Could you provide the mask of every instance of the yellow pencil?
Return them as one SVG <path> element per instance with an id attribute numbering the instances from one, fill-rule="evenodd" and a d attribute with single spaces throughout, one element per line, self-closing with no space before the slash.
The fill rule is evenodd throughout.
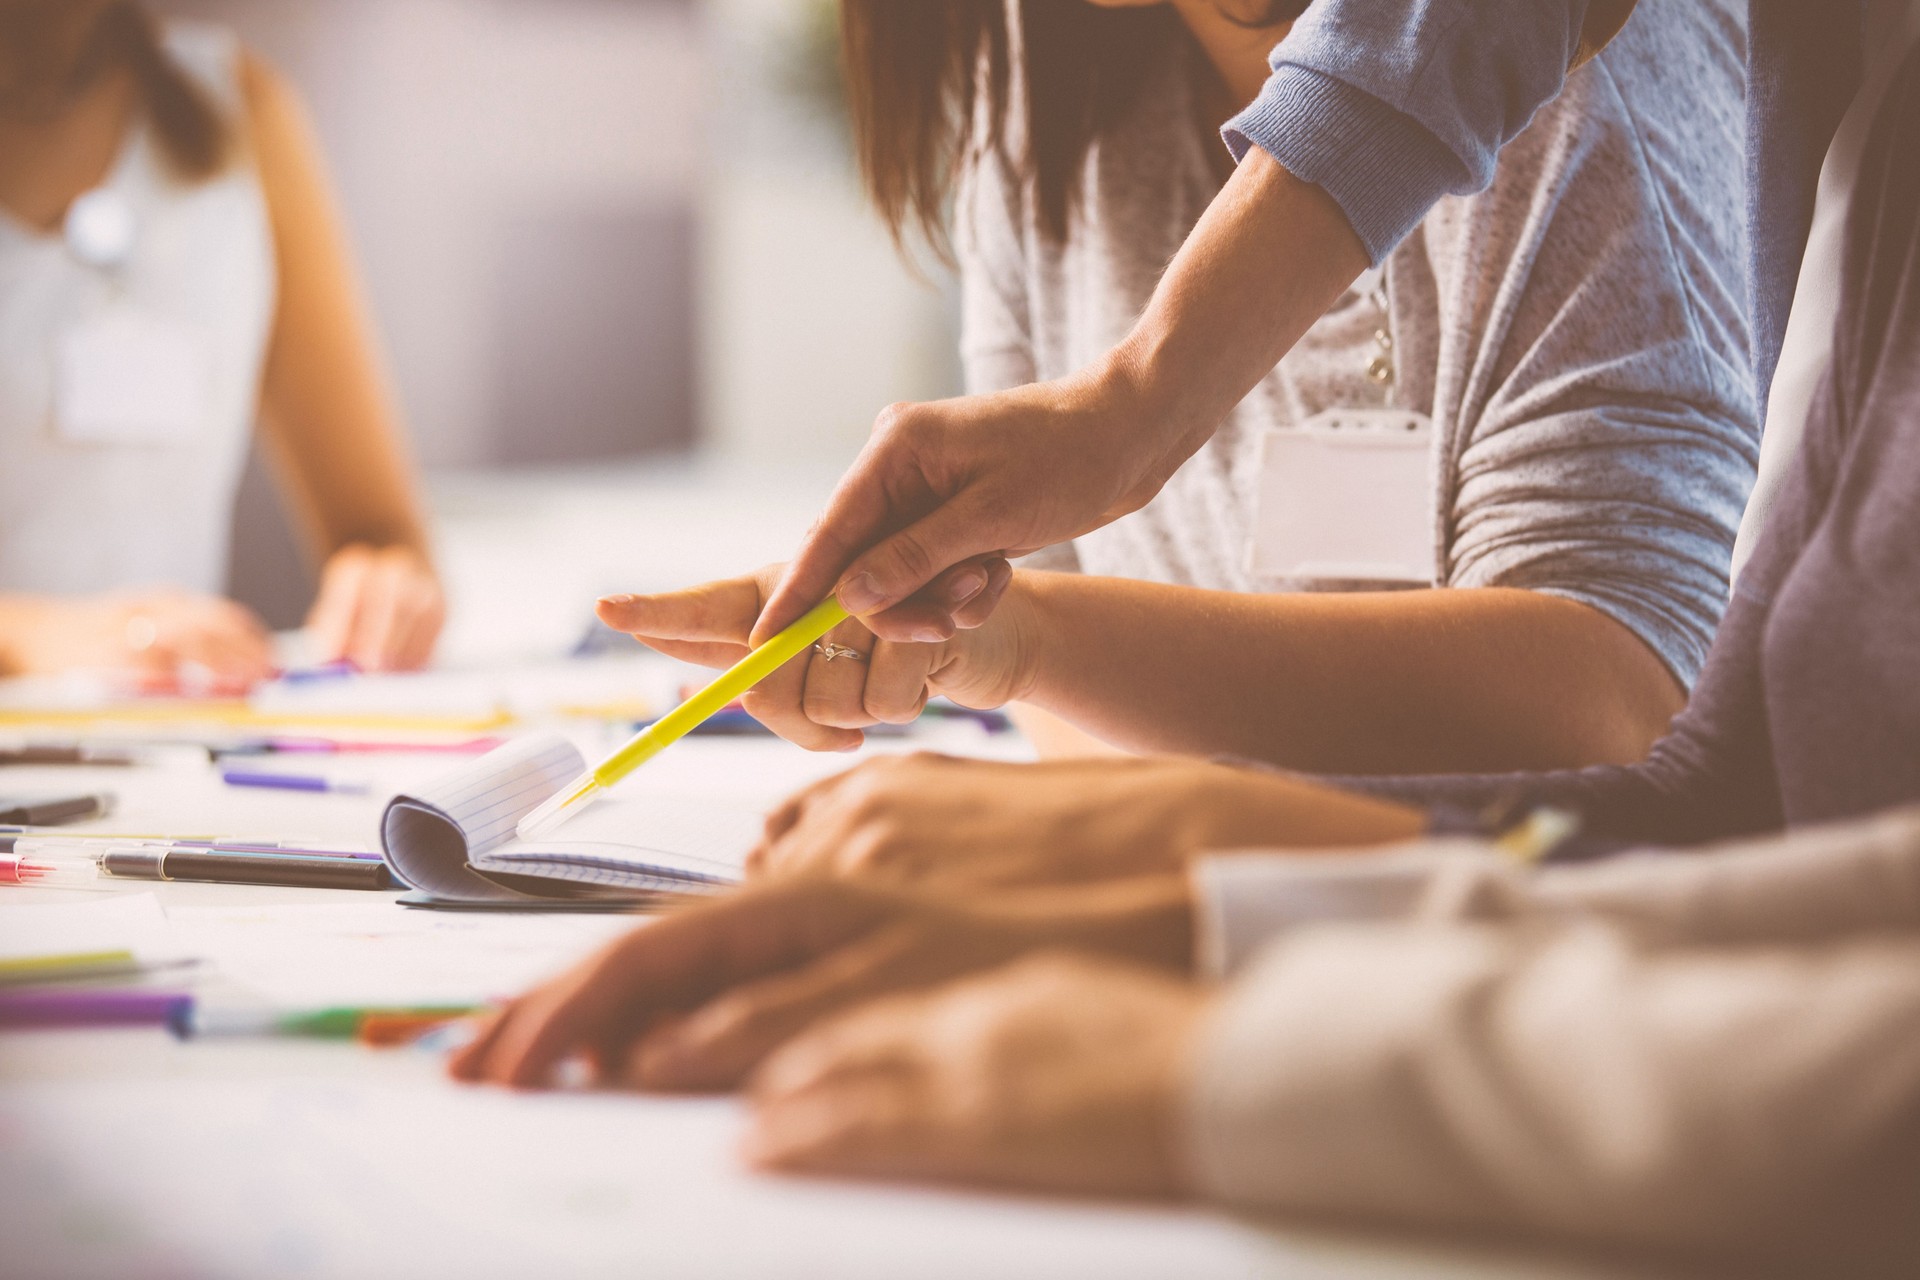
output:
<path id="1" fill-rule="evenodd" d="M 599 764 L 588 770 L 520 821 L 516 831 L 522 839 L 534 839 L 559 827 L 571 813 L 707 720 L 826 635 L 835 626 L 850 616 L 834 597 L 829 597 L 661 718 L 648 726 Z"/>

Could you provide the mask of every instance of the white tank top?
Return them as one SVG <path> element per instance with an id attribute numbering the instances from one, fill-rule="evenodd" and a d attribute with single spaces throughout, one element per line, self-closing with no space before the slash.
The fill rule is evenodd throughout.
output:
<path id="1" fill-rule="evenodd" d="M 207 182 L 187 183 L 175 176 L 144 117 L 136 119 L 94 205 L 131 230 L 114 262 L 84 262 L 65 233 L 44 233 L 0 209 L 0 592 L 81 593 L 165 584 L 213 594 L 224 589 L 234 500 L 256 413 L 263 359 L 274 308 L 275 276 L 271 229 L 256 169 L 242 146 L 231 166 Z M 172 22 L 164 33 L 167 52 L 231 121 L 244 122 L 237 40 L 223 28 Z"/>

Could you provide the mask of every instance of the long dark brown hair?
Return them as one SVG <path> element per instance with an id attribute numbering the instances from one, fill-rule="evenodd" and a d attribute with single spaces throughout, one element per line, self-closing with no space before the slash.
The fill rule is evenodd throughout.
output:
<path id="1" fill-rule="evenodd" d="M 26 115 L 55 118 L 102 76 L 123 68 L 135 77 L 143 109 L 171 166 L 189 181 L 209 177 L 225 166 L 232 150 L 233 134 L 217 108 L 167 55 L 155 19 L 136 0 L 116 0 L 100 9 L 78 50 L 63 46 L 58 9 L 65 0 L 42 0 L 39 4 L 20 5 L 1 15 L 0 37 L 12 43 L 28 64 L 28 80 L 16 88 L 12 104 Z"/>
<path id="2" fill-rule="evenodd" d="M 1010 30 L 1007 0 L 842 0 L 842 61 L 857 155 L 869 196 L 897 241 L 915 229 L 944 257 L 947 202 L 962 167 L 985 151 L 997 149 L 1034 190 L 1042 230 L 1056 240 L 1065 239 L 1072 214 L 1075 182 L 1090 145 L 1123 117 L 1156 50 L 1189 38 L 1170 6 L 1105 8 L 1079 0 L 1021 0 L 1018 33 Z M 1008 130 L 1015 50 L 1021 59 L 1025 137 L 1012 140 Z M 1310 0 L 1272 0 L 1260 23 L 1297 18 Z"/>
<path id="3" fill-rule="evenodd" d="M 153 18 L 140 4 L 125 0 L 115 5 L 106 19 L 139 83 L 146 109 L 169 161 L 185 177 L 202 180 L 221 170 L 229 160 L 233 137 L 227 123 L 199 87 L 166 54 Z"/>

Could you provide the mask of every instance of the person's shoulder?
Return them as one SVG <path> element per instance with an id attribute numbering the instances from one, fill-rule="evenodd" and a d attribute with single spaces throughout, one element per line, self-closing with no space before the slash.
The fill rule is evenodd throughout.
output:
<path id="1" fill-rule="evenodd" d="M 162 27 L 162 43 L 167 54 L 225 113 L 245 121 L 253 134 L 275 127 L 275 122 L 295 119 L 302 108 L 298 94 L 286 76 L 264 56 L 243 42 L 232 28 L 209 21 L 176 18 L 167 20 Z"/>
<path id="2" fill-rule="evenodd" d="M 248 113 L 258 127 L 263 120 L 294 117 L 303 109 L 300 99 L 290 80 L 270 61 L 253 49 L 238 44 L 235 51 L 237 82 Z"/>

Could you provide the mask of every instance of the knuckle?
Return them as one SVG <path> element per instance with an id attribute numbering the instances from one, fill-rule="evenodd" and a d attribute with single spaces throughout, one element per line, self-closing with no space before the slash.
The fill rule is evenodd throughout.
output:
<path id="1" fill-rule="evenodd" d="M 916 719 L 924 708 L 927 700 L 926 691 L 923 687 L 911 693 L 905 690 L 868 690 L 863 704 L 868 715 L 875 719 L 888 724 L 906 724 Z"/>
<path id="2" fill-rule="evenodd" d="M 833 865 L 843 874 L 868 872 L 886 866 L 889 860 L 889 848 L 885 840 L 869 830 L 862 830 L 841 843 Z"/>
<path id="3" fill-rule="evenodd" d="M 888 438 L 910 431 L 917 420 L 917 405 L 912 402 L 901 401 L 888 404 L 876 416 L 872 433 L 879 438 Z"/>
<path id="4" fill-rule="evenodd" d="M 892 557 L 900 572 L 916 580 L 930 579 L 941 566 L 937 564 L 932 553 L 919 539 L 909 532 L 897 536 L 891 545 Z"/>

